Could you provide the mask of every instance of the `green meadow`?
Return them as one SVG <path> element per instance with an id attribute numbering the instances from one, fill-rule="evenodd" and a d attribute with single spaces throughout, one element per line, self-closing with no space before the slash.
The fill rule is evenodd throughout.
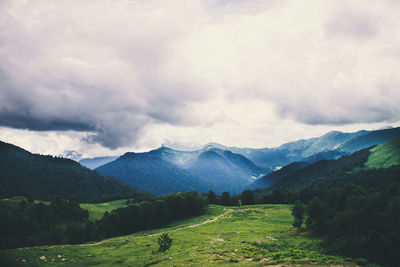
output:
<path id="1" fill-rule="evenodd" d="M 117 200 L 109 202 L 92 204 L 88 203 L 81 203 L 80 206 L 83 209 L 85 209 L 89 211 L 89 220 L 93 222 L 102 218 L 102 217 L 106 211 L 110 212 L 111 210 L 126 206 L 126 199 L 121 199 L 123 200 Z"/>
<path id="2" fill-rule="evenodd" d="M 370 150 L 370 155 L 365 165 L 365 169 L 382 168 L 387 168 L 396 165 L 400 165 L 400 139 L 395 139 L 395 140 L 385 143 L 375 147 Z"/>
<path id="3" fill-rule="evenodd" d="M 184 266 L 188 265 L 199 266 L 267 266 L 271 265 L 290 266 L 357 266 L 351 259 L 325 254 L 319 245 L 319 240 L 310 236 L 305 232 L 298 232 L 292 226 L 293 219 L 290 205 L 257 205 L 240 207 L 226 207 L 211 205 L 208 213 L 202 216 L 192 218 L 175 222 L 164 228 L 139 232 L 131 235 L 107 239 L 102 241 L 78 245 L 68 245 L 46 246 L 16 249 L 1 251 L 0 256 L 4 266 L 90 266 L 94 265 L 103 266 Z M 173 240 L 172 245 L 165 255 L 153 252 L 158 249 L 157 239 L 161 233 L 168 233 Z M 102 208 L 106 210 L 107 205 L 95 204 L 83 204 L 93 213 L 92 218 L 97 218 Z M 110 203 L 115 206 L 123 205 L 124 201 Z"/>

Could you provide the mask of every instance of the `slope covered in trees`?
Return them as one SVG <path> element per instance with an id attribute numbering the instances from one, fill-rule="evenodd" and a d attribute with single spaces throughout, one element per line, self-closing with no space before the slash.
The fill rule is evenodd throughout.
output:
<path id="1" fill-rule="evenodd" d="M 336 160 L 326 160 L 320 161 L 290 174 L 283 178 L 272 187 L 275 189 L 299 189 L 312 186 L 317 187 L 344 185 L 348 183 L 354 183 L 362 185 L 369 185 L 384 186 L 396 179 L 396 174 L 399 174 L 400 165 L 400 139 L 396 139 L 389 142 L 371 148 L 367 148 Z"/>
<path id="2" fill-rule="evenodd" d="M 367 147 L 378 145 L 388 142 L 392 140 L 400 138 L 400 127 L 395 128 L 387 129 L 373 131 L 366 134 L 351 139 L 339 146 L 339 149 L 343 151 L 352 153 Z"/>
<path id="3" fill-rule="evenodd" d="M 398 266 L 398 250 L 400 246 L 400 182 L 398 179 L 385 187 L 380 188 L 369 187 L 367 191 L 361 187 L 350 184 L 340 188 L 324 188 L 302 191 L 298 196 L 298 200 L 293 208 L 293 214 L 295 218 L 294 226 L 300 229 L 304 226 L 314 234 L 323 238 L 322 246 L 330 253 L 359 258 L 366 258 L 383 266 Z M 366 261 L 359 261 L 365 265 Z"/>
<path id="4" fill-rule="evenodd" d="M 73 160 L 48 156 L 33 154 L 16 146 L 9 144 L 0 141 L 0 198 L 4 198 L 19 195 L 23 195 L 38 199 L 44 200 L 58 198 L 65 198 L 88 202 L 121 198 L 131 198 L 144 199 L 148 198 L 148 194 L 134 189 L 112 178 L 104 176 L 94 171 L 89 170 Z"/>
<path id="5" fill-rule="evenodd" d="M 352 172 L 357 168 L 363 168 L 366 161 L 370 153 L 368 148 L 367 148 L 336 160 L 323 160 L 308 166 L 286 176 L 276 183 L 272 188 L 279 189 L 300 189 L 312 186 L 316 187 L 323 186 L 331 186 L 350 182 L 357 177 L 357 173 Z"/>

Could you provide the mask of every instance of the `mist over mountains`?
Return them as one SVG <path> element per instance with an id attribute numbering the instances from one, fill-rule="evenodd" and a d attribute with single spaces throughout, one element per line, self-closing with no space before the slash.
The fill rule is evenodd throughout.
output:
<path id="1" fill-rule="evenodd" d="M 185 151 L 177 150 L 163 146 L 157 149 L 142 153 L 127 153 L 115 160 L 111 157 L 98 158 L 98 163 L 103 159 L 106 164 L 96 167 L 97 171 L 105 175 L 111 176 L 144 191 L 156 194 L 163 194 L 178 191 L 196 190 L 200 192 L 205 192 L 211 189 L 218 193 L 226 191 L 233 193 L 239 193 L 245 188 L 259 188 L 270 187 L 284 177 L 322 160 L 333 160 L 367 147 L 381 144 L 400 137 L 400 128 L 390 128 L 381 130 L 369 131 L 364 130 L 353 133 L 345 133 L 337 131 L 330 132 L 320 137 L 305 139 L 287 143 L 275 148 L 262 148 L 258 149 L 229 147 L 216 143 L 209 143 L 201 149 Z M 81 164 L 87 164 L 91 160 L 81 159 Z"/>
<path id="2" fill-rule="evenodd" d="M 264 171 L 242 155 L 236 153 L 209 146 L 201 150 L 195 151 L 179 151 L 164 147 L 144 153 L 127 153 L 116 160 L 99 167 L 95 170 L 105 175 L 115 177 L 125 183 L 142 190 L 156 194 L 164 194 L 177 191 L 181 191 L 196 190 L 201 192 L 205 192 L 211 189 L 219 193 L 226 191 L 239 193 L 243 187 L 252 182 Z"/>

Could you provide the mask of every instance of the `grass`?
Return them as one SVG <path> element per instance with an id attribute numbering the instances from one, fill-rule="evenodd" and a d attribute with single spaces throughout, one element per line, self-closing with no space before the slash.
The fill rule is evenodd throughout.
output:
<path id="1" fill-rule="evenodd" d="M 89 266 L 93 265 L 106 266 L 120 265 L 125 266 L 184 266 L 188 265 L 199 266 L 252 266 L 281 265 L 324 266 L 335 265 L 356 266 L 352 259 L 329 255 L 325 254 L 319 247 L 319 240 L 309 236 L 305 233 L 299 233 L 292 226 L 291 205 L 258 205 L 239 207 L 224 207 L 211 205 L 209 214 L 176 222 L 164 228 L 140 232 L 126 236 L 107 239 L 102 242 L 90 244 L 47 246 L 0 251 L 0 260 L 4 261 L 4 266 L 18 265 L 23 266 Z M 157 240 L 159 234 L 166 231 L 173 240 L 171 248 L 167 253 L 170 259 L 162 254 L 152 252 L 158 249 Z M 200 224 L 218 216 L 219 219 L 205 224 Z M 199 225 L 194 227 L 187 227 L 192 225 Z"/>
<path id="2" fill-rule="evenodd" d="M 400 138 L 395 140 L 391 141 L 375 147 L 370 150 L 370 155 L 365 165 L 365 169 L 380 168 L 386 168 L 390 167 L 394 165 L 400 165 Z"/>
<path id="3" fill-rule="evenodd" d="M 19 205 L 21 201 L 27 201 L 27 198 L 22 196 L 16 196 L 12 197 L 3 199 L 0 199 L 0 207 L 10 208 L 14 208 L 18 206 Z"/>
<path id="4" fill-rule="evenodd" d="M 89 211 L 89 220 L 95 222 L 93 221 L 101 219 L 106 211 L 110 211 L 121 207 L 125 207 L 127 199 L 123 199 L 121 200 L 117 200 L 109 202 L 92 204 L 86 203 L 84 203 L 80 204 L 80 207 Z"/>

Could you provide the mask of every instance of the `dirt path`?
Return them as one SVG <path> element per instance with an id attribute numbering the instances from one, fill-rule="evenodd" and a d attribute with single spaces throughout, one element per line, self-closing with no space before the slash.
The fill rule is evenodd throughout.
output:
<path id="1" fill-rule="evenodd" d="M 148 235 L 140 236 L 138 237 L 150 237 L 159 235 L 162 233 L 167 233 L 174 232 L 182 230 L 196 227 L 210 223 L 214 222 L 218 220 L 232 212 L 232 210 L 229 210 L 224 213 L 215 217 L 215 218 L 207 220 L 203 222 L 196 224 L 194 224 L 179 228 L 165 231 L 152 234 Z M 94 243 L 86 244 L 81 244 L 77 246 L 94 246 L 99 245 L 107 241 L 108 239 Z"/>
<path id="2" fill-rule="evenodd" d="M 224 213 L 215 217 L 215 218 L 196 224 L 189 225 L 185 227 L 174 229 L 166 231 L 163 231 L 162 233 L 164 233 L 174 232 L 182 230 L 196 227 L 210 223 L 214 222 L 220 219 L 226 215 L 232 212 L 232 210 L 229 210 Z M 155 236 L 161 234 L 161 233 L 161 232 L 154 234 L 146 235 L 143 237 L 150 237 Z"/>

